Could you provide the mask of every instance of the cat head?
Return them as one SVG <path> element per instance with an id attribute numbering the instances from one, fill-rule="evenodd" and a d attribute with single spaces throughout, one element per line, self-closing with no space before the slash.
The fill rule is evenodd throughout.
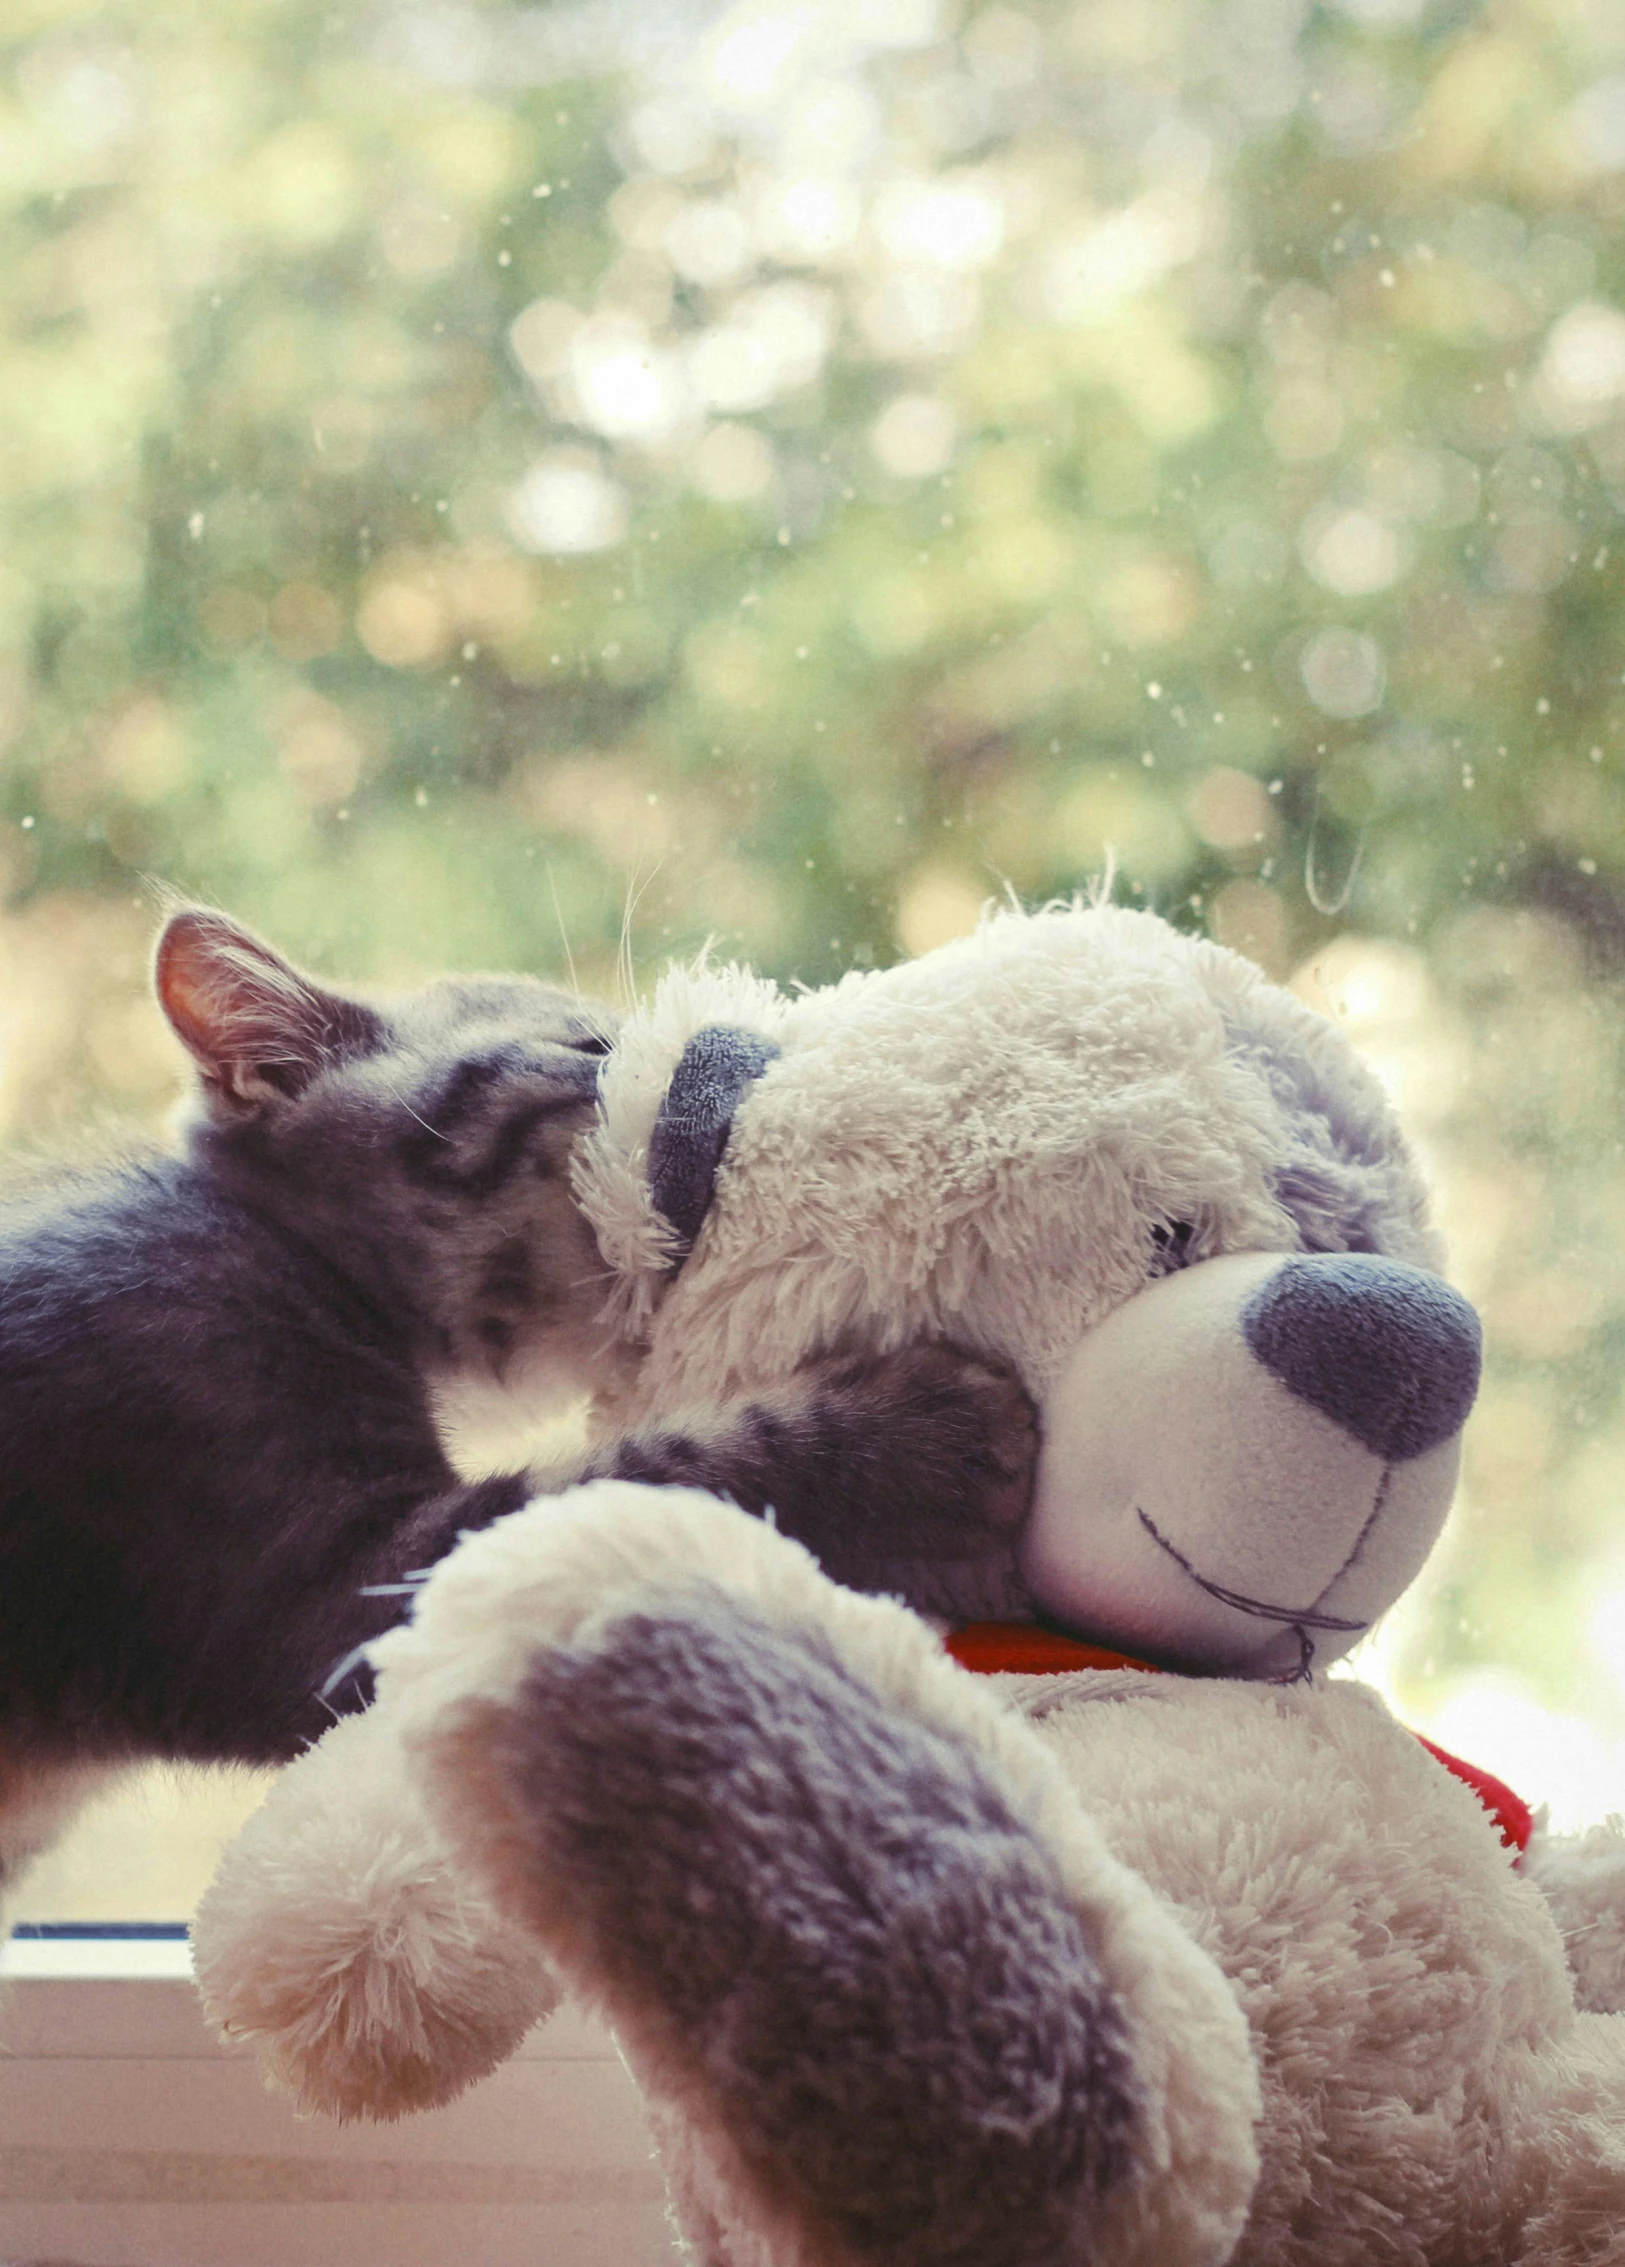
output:
<path id="1" fill-rule="evenodd" d="M 599 1067 L 616 1027 L 611 1011 L 527 976 L 447 977 L 406 993 L 365 997 L 317 981 L 224 914 L 188 905 L 170 914 L 158 943 L 153 979 L 158 1001 L 195 1065 L 198 1099 L 189 1130 L 194 1153 L 366 1289 L 432 1370 L 539 1389 L 587 1383 L 600 1340 L 603 1264 L 570 1190 L 572 1152 L 595 1115 Z"/>

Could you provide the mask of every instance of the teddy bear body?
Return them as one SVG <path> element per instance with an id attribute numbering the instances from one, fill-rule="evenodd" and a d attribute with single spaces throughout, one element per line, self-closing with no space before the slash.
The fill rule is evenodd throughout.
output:
<path id="1" fill-rule="evenodd" d="M 311 2107 L 389 2116 L 447 2098 L 495 2064 L 567 1988 L 608 2017 L 654 2106 L 689 2257 L 705 2267 L 1625 2267 L 1625 2015 L 1579 2012 L 1558 1921 L 1576 1911 L 1603 1952 L 1581 1970 L 1591 2009 L 1625 2004 L 1620 1835 L 1536 1858 L 1560 1913 L 1519 1873 L 1485 1809 L 1367 1694 L 1307 1676 L 1408 1581 L 1442 1514 L 1477 1347 L 1446 1332 L 1444 1416 L 1413 1426 L 1411 1341 L 1307 1386 L 1255 1325 L 1289 1268 L 1342 1297 L 1346 1254 L 1402 1272 L 1436 1265 L 1421 1182 L 1381 1090 L 1334 1030 L 1234 957 L 1138 914 L 1101 906 L 1002 918 L 919 962 L 790 999 L 740 970 L 673 971 L 616 1041 L 576 1180 L 610 1277 L 605 1309 L 631 1381 L 617 1417 L 706 1407 L 828 1351 L 943 1339 L 1009 1361 L 1052 1416 L 1078 1377 L 1106 1420 L 1082 1481 L 1104 1472 L 1139 1534 L 1146 1475 L 1255 1519 L 1238 1578 L 1175 1549 L 1155 1560 L 1232 1618 L 1192 1623 L 1214 1669 L 1233 1626 L 1304 1640 L 1252 1667 L 1291 1685 L 1133 1672 L 973 1678 L 916 1612 L 833 1584 L 799 1545 L 715 1498 L 603 1478 L 470 1535 L 426 1582 L 411 1623 L 378 1643 L 379 1701 L 290 1769 L 228 1856 L 197 1929 L 198 1972 L 213 2013 Z M 1346 1470 L 1368 1494 L 1305 1596 L 1256 1597 L 1290 1535 L 1311 1537 Z M 1200 1309 L 1224 1268 L 1247 1282 L 1142 1405 L 1134 1332 Z M 1387 1555 L 1381 1516 L 1406 1473 L 1432 1473 L 1430 1507 Z M 1383 1427 L 1340 1397 L 1369 1374 L 1385 1378 Z M 1362 1571 L 1376 1585 L 1354 1616 L 1320 1610 Z M 1166 1436 L 1203 1454 L 1136 1462 Z M 1253 1454 L 1280 1463 L 1270 1487 L 1251 1485 Z"/>
<path id="2" fill-rule="evenodd" d="M 1557 1926 L 1477 1800 L 1354 1683 L 1276 1687 L 1123 1671 L 968 1678 L 907 1609 L 831 1586 L 801 1548 L 712 1498 L 601 1481 L 474 1536 L 431 1582 L 413 1625 L 382 1640 L 379 1717 L 347 1728 L 392 1755 L 395 1813 L 418 1801 L 468 1893 L 490 1900 L 480 1958 L 507 1939 L 607 2017 L 650 2099 L 690 2257 L 704 2267 L 1611 2267 L 1625 2260 L 1625 2016 L 1578 2013 Z M 452 1945 L 411 2009 L 470 2017 Z M 248 1857 L 269 1868 L 290 1848 L 287 1814 L 255 1829 Z"/>
<path id="3" fill-rule="evenodd" d="M 1103 1706 L 1105 1679 L 1082 1673 L 1065 1692 L 1027 1691 L 1017 1701 L 1042 1710 L 1038 1731 L 1104 1827 L 1111 1850 L 1178 1909 L 1193 1938 L 1223 1969 L 1249 2022 L 1263 2100 L 1256 2132 L 1262 2160 L 1236 2267 L 1371 2267 L 1371 2263 L 1625 2258 L 1625 2021 L 1577 2013 L 1561 1937 L 1540 1891 L 1523 1878 L 1474 1794 L 1435 1762 L 1366 1688 L 1350 1680 L 1290 1687 L 1125 1675 Z"/>

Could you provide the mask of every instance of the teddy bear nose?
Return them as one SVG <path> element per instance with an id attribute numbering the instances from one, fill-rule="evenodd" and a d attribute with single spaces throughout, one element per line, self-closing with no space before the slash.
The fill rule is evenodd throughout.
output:
<path id="1" fill-rule="evenodd" d="M 1453 1437 L 1462 1427 L 1477 1392 L 1481 1362 L 1481 1327 L 1473 1307 L 1444 1281 L 1424 1271 L 1373 1256 L 1328 1254 L 1290 1257 L 1253 1295 L 1241 1312 L 1242 1332 L 1251 1351 L 1292 1393 L 1321 1411 L 1386 1462 L 1406 1461 Z"/>

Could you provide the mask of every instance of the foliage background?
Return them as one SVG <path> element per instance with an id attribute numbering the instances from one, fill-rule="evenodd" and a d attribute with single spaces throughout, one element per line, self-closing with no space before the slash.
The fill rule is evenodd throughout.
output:
<path id="1" fill-rule="evenodd" d="M 328 969 L 389 980 L 446 964 L 525 964 L 609 988 L 703 938 L 808 980 L 938 942 L 1006 889 L 1031 899 L 1087 884 L 1115 855 L 1119 891 L 1233 943 L 1350 1020 L 1390 1078 L 1436 1172 L 1459 1275 L 1486 1313 L 1492 1361 L 1453 1537 L 1374 1655 L 1409 1714 L 1578 1811 L 1625 1803 L 1625 1209 L 1619 1016 L 1625 908 L 1625 19 L 1608 0 L 948 0 L 490 4 L 12 0 L 0 38 L 0 1131 L 11 1141 L 163 1111 L 176 1066 L 142 994 L 152 875 L 223 902 Z"/>

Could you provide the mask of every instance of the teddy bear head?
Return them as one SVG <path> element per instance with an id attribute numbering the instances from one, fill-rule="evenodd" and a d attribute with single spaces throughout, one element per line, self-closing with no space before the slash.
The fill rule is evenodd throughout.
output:
<path id="1" fill-rule="evenodd" d="M 713 1395 L 841 1343 L 884 1347 L 935 1334 L 1002 1353 L 1042 1395 L 1087 1331 L 1160 1275 L 1235 1251 L 1368 1252 L 1429 1269 L 1439 1262 L 1422 1179 L 1381 1086 L 1338 1030 L 1237 955 L 1139 911 L 1100 903 L 993 915 L 975 934 L 884 971 L 856 971 L 831 987 L 789 995 L 745 970 L 702 965 L 671 970 L 621 1033 L 600 1080 L 601 1118 L 580 1159 L 577 1189 L 613 1279 L 612 1306 L 622 1332 L 647 1346 L 647 1389 L 660 1399 L 685 1380 Z"/>
<path id="2" fill-rule="evenodd" d="M 673 969 L 621 1033 L 600 1080 L 601 1116 L 581 1158 L 578 1191 L 613 1277 L 612 1311 L 640 1352 L 639 1392 L 649 1412 L 746 1392 L 830 1349 L 877 1351 L 933 1337 L 1012 1362 L 1041 1408 L 1047 1441 L 1020 1564 L 1028 1606 L 1102 1642 L 1145 1649 L 1165 1664 L 1251 1675 L 1296 1674 L 1345 1650 L 1414 1577 L 1444 1520 L 1478 1370 L 1477 1319 L 1439 1280 L 1422 1178 L 1379 1083 L 1338 1029 L 1236 955 L 1143 912 L 1097 903 L 994 915 L 972 936 L 895 967 L 790 996 L 739 968 Z"/>

